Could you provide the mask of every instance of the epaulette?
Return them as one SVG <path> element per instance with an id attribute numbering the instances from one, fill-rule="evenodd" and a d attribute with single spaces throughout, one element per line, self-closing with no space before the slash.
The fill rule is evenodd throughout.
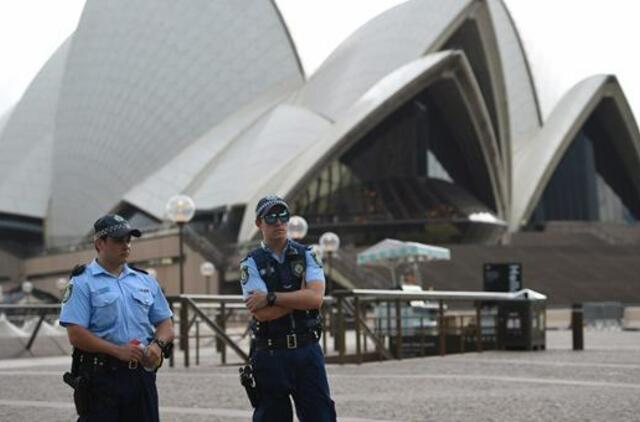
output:
<path id="1" fill-rule="evenodd" d="M 70 279 L 77 276 L 81 274 L 85 271 L 87 265 L 81 264 L 79 265 L 74 266 L 70 275 L 69 278 Z"/>
<path id="2" fill-rule="evenodd" d="M 129 268 L 135 271 L 145 274 L 149 274 L 148 272 L 142 269 L 129 264 Z"/>

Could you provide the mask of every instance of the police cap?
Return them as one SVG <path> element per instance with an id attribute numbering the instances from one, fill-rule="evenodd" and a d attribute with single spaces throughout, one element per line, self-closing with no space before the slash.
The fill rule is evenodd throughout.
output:
<path id="1" fill-rule="evenodd" d="M 130 235 L 138 237 L 142 236 L 140 230 L 133 228 L 128 221 L 119 215 L 115 214 L 108 214 L 98 219 L 94 224 L 94 240 L 104 236 L 108 236 L 112 238 L 121 238 Z"/>
<path id="2" fill-rule="evenodd" d="M 256 206 L 255 212 L 256 218 L 260 218 L 266 215 L 273 207 L 278 205 L 284 207 L 289 212 L 289 207 L 285 200 L 280 197 L 276 195 L 271 194 L 266 196 L 259 200 Z"/>

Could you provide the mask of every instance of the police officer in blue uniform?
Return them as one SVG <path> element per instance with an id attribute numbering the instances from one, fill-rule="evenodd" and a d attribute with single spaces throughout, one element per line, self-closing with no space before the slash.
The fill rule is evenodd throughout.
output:
<path id="1" fill-rule="evenodd" d="M 119 215 L 107 215 L 94 222 L 94 245 L 98 255 L 90 264 L 76 267 L 63 295 L 60 323 L 66 327 L 69 339 L 74 348 L 71 373 L 65 373 L 65 381 L 74 388 L 74 399 L 79 416 L 78 421 L 159 421 L 158 401 L 155 372 L 165 357 L 170 353 L 174 336 L 171 311 L 158 283 L 145 272 L 126 263 L 131 249 L 131 236 L 138 237 L 142 234 Z"/>
<path id="2" fill-rule="evenodd" d="M 263 240 L 261 246 L 250 253 L 241 263 L 241 282 L 246 305 L 253 317 L 252 329 L 253 343 L 251 357 L 259 398 L 253 417 L 253 422 L 284 422 L 294 420 L 289 396 L 294 400 L 298 419 L 302 422 L 323 422 L 336 421 L 335 406 L 330 394 L 322 351 L 318 343 L 321 328 L 319 312 L 324 297 L 325 281 L 321 263 L 309 248 L 287 238 L 287 224 L 289 220 L 289 207 L 283 199 L 275 195 L 269 195 L 259 201 L 255 210 L 256 218 L 255 223 L 262 233 Z"/>

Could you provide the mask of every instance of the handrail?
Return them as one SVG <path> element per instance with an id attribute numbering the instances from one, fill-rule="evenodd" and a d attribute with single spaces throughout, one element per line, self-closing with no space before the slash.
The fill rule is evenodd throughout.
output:
<path id="1" fill-rule="evenodd" d="M 61 304 L 0 304 L 0 310 L 7 309 L 23 309 L 44 310 L 58 310 L 61 308 Z"/>
<path id="2" fill-rule="evenodd" d="M 419 292 L 413 292 L 397 290 L 357 289 L 351 290 L 340 290 L 332 292 L 334 296 L 345 297 L 356 297 L 386 300 L 440 300 L 463 301 L 519 301 L 526 300 L 531 301 L 546 300 L 546 296 L 540 293 L 527 289 L 512 293 L 490 292 L 452 291 L 437 291 L 431 290 Z"/>

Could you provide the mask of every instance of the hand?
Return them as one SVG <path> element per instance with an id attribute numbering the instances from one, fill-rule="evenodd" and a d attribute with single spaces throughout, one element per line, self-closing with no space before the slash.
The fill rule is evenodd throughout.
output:
<path id="1" fill-rule="evenodd" d="M 254 312 L 267 306 L 267 294 L 263 292 L 259 291 L 252 291 L 249 295 L 245 300 L 245 303 L 248 309 L 252 312 Z"/>
<path id="2" fill-rule="evenodd" d="M 115 357 L 122 361 L 128 362 L 133 361 L 141 362 L 144 358 L 144 352 L 137 344 L 127 343 L 119 346 Z"/>
<path id="3" fill-rule="evenodd" d="M 152 343 L 147 347 L 143 362 L 143 366 L 148 367 L 154 366 L 157 367 L 161 362 L 161 357 L 162 351 L 157 343 Z"/>

